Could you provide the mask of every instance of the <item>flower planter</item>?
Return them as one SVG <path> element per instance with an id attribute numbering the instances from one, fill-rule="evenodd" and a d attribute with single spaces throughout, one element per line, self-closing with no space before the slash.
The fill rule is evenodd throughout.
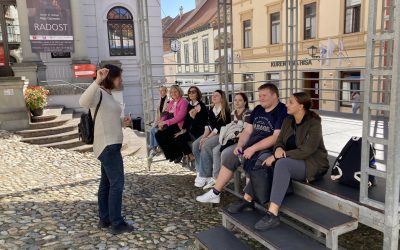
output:
<path id="1" fill-rule="evenodd" d="M 43 108 L 37 108 L 39 109 L 30 110 L 32 115 L 32 116 L 36 117 L 34 116 L 42 116 L 43 114 Z"/>

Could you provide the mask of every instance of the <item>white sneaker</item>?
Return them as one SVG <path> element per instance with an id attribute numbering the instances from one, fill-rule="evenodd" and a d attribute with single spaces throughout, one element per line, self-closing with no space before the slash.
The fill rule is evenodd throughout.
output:
<path id="1" fill-rule="evenodd" d="M 204 177 L 200 177 L 198 174 L 195 180 L 195 187 L 201 188 L 207 184 L 209 178 Z"/>
<path id="2" fill-rule="evenodd" d="M 200 196 L 197 196 L 196 199 L 198 202 L 205 203 L 220 203 L 220 195 L 218 195 L 214 194 L 213 190 L 210 190 L 204 194 Z"/>
<path id="3" fill-rule="evenodd" d="M 209 178 L 206 185 L 203 187 L 203 190 L 207 190 L 208 189 L 213 188 L 216 182 L 214 178 Z"/>

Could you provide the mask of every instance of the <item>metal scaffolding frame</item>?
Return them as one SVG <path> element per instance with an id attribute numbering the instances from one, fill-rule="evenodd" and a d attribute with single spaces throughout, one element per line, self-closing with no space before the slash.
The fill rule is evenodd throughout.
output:
<path id="1" fill-rule="evenodd" d="M 361 91 L 364 97 L 363 116 L 363 139 L 361 178 L 359 201 L 367 206 L 358 207 L 357 217 L 361 223 L 384 232 L 384 249 L 397 249 L 399 236 L 399 215 L 400 169 L 395 165 L 400 163 L 400 95 L 400 57 L 392 55 L 400 55 L 400 0 L 382 0 L 381 29 L 376 29 L 379 8 L 378 1 L 370 0 L 368 8 L 368 26 L 367 49 L 365 72 L 365 79 L 361 79 L 365 87 Z M 144 120 L 146 135 L 148 134 L 154 113 L 153 80 L 150 47 L 148 12 L 148 0 L 137 0 L 140 59 L 140 78 L 142 90 Z M 223 85 L 226 92 L 235 91 L 234 85 L 243 83 L 234 82 L 234 66 L 241 63 L 234 62 L 233 46 L 228 46 L 229 42 L 233 43 L 232 16 L 232 0 L 218 0 L 218 20 L 219 62 L 215 64 L 219 71 L 220 79 L 224 78 Z M 286 62 L 285 75 L 286 97 L 295 91 L 299 91 L 298 81 L 306 78 L 299 77 L 297 63 L 299 51 L 298 35 L 299 11 L 299 0 L 286 0 Z M 369 143 L 377 145 L 385 145 L 386 155 L 386 171 L 375 170 L 369 167 Z M 381 203 L 368 197 L 368 179 L 370 175 L 386 179 L 385 203 Z M 382 136 L 374 132 L 378 118 L 388 117 L 388 133 Z M 225 36 L 224 44 L 221 45 L 220 37 L 222 29 Z M 331 203 L 332 197 L 325 197 L 327 204 Z M 341 81 L 341 77 L 328 79 L 330 80 Z M 349 203 L 343 203 L 346 209 L 350 209 Z M 269 63 L 257 61 L 253 63 Z M 339 91 L 337 88 L 329 91 Z M 147 164 L 150 168 L 151 161 Z M 378 55 L 374 54 L 378 51 Z"/>
<path id="2" fill-rule="evenodd" d="M 399 105 L 400 99 L 400 65 L 399 56 L 391 56 L 400 54 L 400 0 L 392 0 L 382 1 L 381 27 L 380 31 L 376 30 L 378 15 L 377 17 L 378 2 L 369 0 L 369 12 L 366 67 L 365 76 L 365 82 L 363 124 L 363 141 L 361 173 L 360 200 L 361 202 L 373 207 L 384 211 L 383 218 L 384 226 L 383 230 L 384 236 L 384 249 L 397 249 L 399 236 L 399 200 L 400 178 L 400 168 L 395 166 L 400 162 L 400 154 L 398 153 L 400 149 L 400 109 Z M 386 172 L 380 171 L 370 168 L 369 147 L 369 143 L 387 146 L 387 151 Z M 386 179 L 385 199 L 385 203 L 381 203 L 371 199 L 368 196 L 368 182 L 369 176 L 375 176 Z M 388 135 L 381 137 L 370 132 L 370 126 L 374 121 L 371 114 L 382 111 L 389 112 L 389 130 Z M 390 86 L 390 100 L 388 105 L 386 99 L 383 103 L 381 98 L 374 96 L 375 84 L 377 82 L 380 89 L 383 77 Z M 375 51 L 377 46 L 379 46 L 379 52 L 378 65 L 376 65 Z M 384 46 L 386 52 L 382 52 Z"/>

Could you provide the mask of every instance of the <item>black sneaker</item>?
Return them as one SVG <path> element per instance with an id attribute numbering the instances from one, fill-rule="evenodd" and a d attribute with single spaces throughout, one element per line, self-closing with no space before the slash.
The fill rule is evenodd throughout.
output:
<path id="1" fill-rule="evenodd" d="M 178 157 L 174 160 L 174 163 L 178 164 L 179 163 L 182 161 L 183 155 Z"/>
<path id="2" fill-rule="evenodd" d="M 254 208 L 254 202 L 242 201 L 242 202 L 234 204 L 228 207 L 228 212 L 234 214 L 240 213 L 247 208 L 255 209 Z"/>
<path id="3" fill-rule="evenodd" d="M 276 227 L 280 224 L 280 219 L 279 215 L 277 216 L 276 216 L 269 212 L 267 212 L 267 214 L 260 220 L 254 226 L 256 230 L 258 230 L 262 231 L 270 229 Z"/>
<path id="4" fill-rule="evenodd" d="M 120 234 L 133 232 L 134 231 L 134 227 L 125 222 L 122 222 L 122 223 L 116 226 L 112 226 L 111 229 L 111 233 L 115 235 Z"/>
<path id="5" fill-rule="evenodd" d="M 107 228 L 111 226 L 111 223 L 108 221 L 102 221 L 100 220 L 98 224 L 98 228 L 101 229 Z"/>

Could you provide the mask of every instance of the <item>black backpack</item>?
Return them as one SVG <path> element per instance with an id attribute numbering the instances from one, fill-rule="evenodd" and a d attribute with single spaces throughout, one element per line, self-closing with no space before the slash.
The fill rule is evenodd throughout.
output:
<path id="1" fill-rule="evenodd" d="M 80 123 L 78 125 L 79 140 L 80 140 L 86 144 L 93 144 L 94 138 L 94 129 L 96 117 L 100 106 L 102 101 L 102 93 L 100 90 L 100 98 L 99 102 L 96 107 L 94 118 L 92 119 L 90 108 L 87 114 L 82 114 L 80 119 Z"/>
<path id="2" fill-rule="evenodd" d="M 345 185 L 356 187 L 360 187 L 360 177 L 361 161 L 362 139 L 361 137 L 352 137 L 347 143 L 341 151 L 339 155 L 334 162 L 333 167 L 331 174 L 331 179 Z M 369 167 L 375 168 L 375 151 L 371 144 L 370 146 L 370 156 Z M 375 177 L 370 175 L 369 176 L 369 180 L 368 187 L 375 185 Z"/>

